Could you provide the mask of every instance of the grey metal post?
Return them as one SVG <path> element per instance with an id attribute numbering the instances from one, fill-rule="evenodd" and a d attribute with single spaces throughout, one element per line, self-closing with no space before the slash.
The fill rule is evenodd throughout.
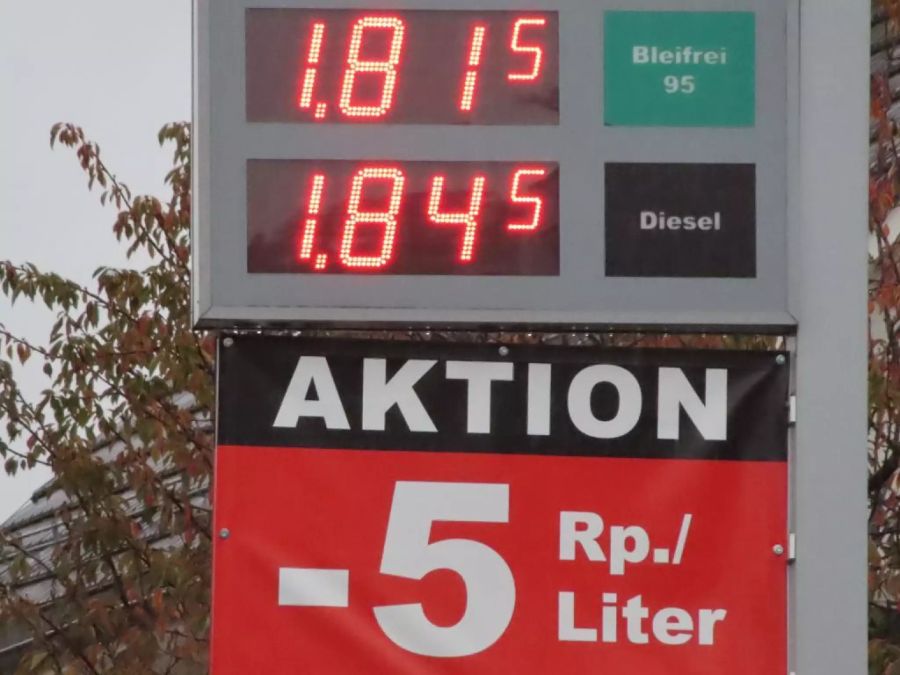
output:
<path id="1" fill-rule="evenodd" d="M 800 263 L 792 272 L 792 311 L 798 320 L 796 464 L 794 501 L 798 559 L 793 571 L 793 669 L 799 675 L 850 675 L 866 673 L 866 424 L 866 183 L 868 139 L 869 3 L 856 0 L 801 0 L 799 176 L 791 190 L 800 210 L 801 236 L 792 242 L 792 259 Z"/>

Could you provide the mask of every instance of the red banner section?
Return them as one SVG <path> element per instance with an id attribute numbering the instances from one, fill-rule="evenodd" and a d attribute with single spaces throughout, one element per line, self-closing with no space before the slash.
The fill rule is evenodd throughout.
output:
<path id="1" fill-rule="evenodd" d="M 405 451 L 284 448 L 225 445 L 218 448 L 215 505 L 218 537 L 215 548 L 213 670 L 216 674 L 289 673 L 392 675 L 457 674 L 578 675 L 601 672 L 649 675 L 770 675 L 786 672 L 786 558 L 773 548 L 786 545 L 787 467 L 785 462 Z"/>
<path id="2" fill-rule="evenodd" d="M 217 675 L 296 672 L 329 675 L 579 675 L 595 673 L 658 675 L 786 675 L 787 399 L 789 369 L 785 355 L 776 353 L 577 349 L 516 345 L 510 347 L 235 336 L 220 349 L 213 606 L 213 672 Z"/>

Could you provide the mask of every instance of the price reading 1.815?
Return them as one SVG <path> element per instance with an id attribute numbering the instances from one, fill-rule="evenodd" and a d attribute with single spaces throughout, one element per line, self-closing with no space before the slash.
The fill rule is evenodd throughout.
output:
<path id="1" fill-rule="evenodd" d="M 471 11 L 380 11 L 288 9 L 252 9 L 247 11 L 246 45 L 247 81 L 247 120 L 253 122 L 460 124 L 558 124 L 559 118 L 557 13 L 553 12 Z"/>

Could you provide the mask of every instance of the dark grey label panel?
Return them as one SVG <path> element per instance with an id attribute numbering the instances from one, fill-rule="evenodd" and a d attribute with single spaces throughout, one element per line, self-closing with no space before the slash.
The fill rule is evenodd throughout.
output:
<path id="1" fill-rule="evenodd" d="M 752 278 L 756 276 L 756 170 L 753 164 L 696 164 L 610 163 L 605 166 L 606 215 L 606 276 L 625 277 Z"/>

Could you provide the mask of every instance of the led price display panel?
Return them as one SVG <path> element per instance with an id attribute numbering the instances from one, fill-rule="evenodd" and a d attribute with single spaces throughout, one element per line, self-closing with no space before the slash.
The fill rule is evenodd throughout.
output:
<path id="1" fill-rule="evenodd" d="M 751 0 L 729 10 L 714 0 L 659 0 L 651 8 L 623 7 L 618 0 L 391 0 L 197 0 L 195 48 L 193 313 L 197 327 L 320 324 L 404 326 L 688 327 L 790 329 L 796 322 L 788 307 L 787 203 L 794 174 L 788 174 L 789 109 L 786 92 L 798 91 L 785 66 L 797 37 L 784 0 Z M 633 101 L 638 84 L 648 105 Z"/>
<path id="2" fill-rule="evenodd" d="M 553 12 L 326 10 L 258 10 L 247 12 L 247 119 L 252 122 L 294 122 L 466 124 L 552 124 L 558 122 L 559 111 L 557 14 Z"/>
<path id="3" fill-rule="evenodd" d="M 248 266 L 249 272 L 318 273 L 463 274 L 557 275 L 559 270 L 558 191 L 558 166 L 550 163 L 285 161 L 254 160 L 248 163 Z"/>

